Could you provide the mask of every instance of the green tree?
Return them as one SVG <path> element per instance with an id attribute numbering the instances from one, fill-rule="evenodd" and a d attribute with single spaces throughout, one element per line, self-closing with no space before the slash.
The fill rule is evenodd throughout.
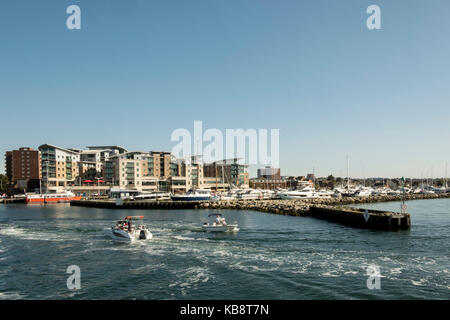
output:
<path id="1" fill-rule="evenodd" d="M 0 174 L 0 193 L 3 193 L 7 191 L 8 189 L 9 180 L 7 176 L 2 174 Z"/>
<path id="2" fill-rule="evenodd" d="M 329 175 L 327 178 L 328 181 L 335 181 L 335 177 L 333 175 Z"/>

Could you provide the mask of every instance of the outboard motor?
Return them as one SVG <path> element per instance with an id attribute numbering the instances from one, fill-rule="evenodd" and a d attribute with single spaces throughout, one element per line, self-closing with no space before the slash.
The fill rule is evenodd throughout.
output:
<path id="1" fill-rule="evenodd" d="M 139 236 L 139 240 L 145 240 L 147 238 L 146 235 L 145 231 L 143 230 L 141 230 Z"/>

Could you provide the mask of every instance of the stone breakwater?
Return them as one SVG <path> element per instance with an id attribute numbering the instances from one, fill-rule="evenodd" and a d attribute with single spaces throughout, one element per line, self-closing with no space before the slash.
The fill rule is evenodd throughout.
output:
<path id="1" fill-rule="evenodd" d="M 359 197 L 322 198 L 299 199 L 291 200 L 233 200 L 229 201 L 201 202 L 196 207 L 206 209 L 228 209 L 249 210 L 253 210 L 298 216 L 304 215 L 310 211 L 310 207 L 315 206 L 343 206 L 368 203 L 402 201 L 402 196 L 398 195 L 375 196 Z M 443 194 L 405 194 L 405 201 L 414 200 L 432 199 L 445 198 L 450 198 L 450 193 Z"/>
<path id="2" fill-rule="evenodd" d="M 378 202 L 401 201 L 402 195 L 392 195 L 390 196 L 348 197 L 336 198 L 300 199 L 292 200 L 243 200 L 221 201 L 125 201 L 118 206 L 114 200 L 89 200 L 71 201 L 71 205 L 77 206 L 118 209 L 202 209 L 217 210 L 224 209 L 247 210 L 252 210 L 276 214 L 295 216 L 308 216 L 354 227 L 381 230 L 406 230 L 410 228 L 411 224 L 411 219 L 409 213 L 398 213 L 385 211 L 371 210 L 366 210 L 350 207 L 353 205 Z M 434 199 L 441 198 L 450 198 L 450 194 L 409 194 L 405 196 L 405 200 Z"/>

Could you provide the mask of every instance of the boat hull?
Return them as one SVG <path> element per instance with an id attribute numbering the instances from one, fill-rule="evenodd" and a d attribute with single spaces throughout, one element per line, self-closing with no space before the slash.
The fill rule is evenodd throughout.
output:
<path id="1" fill-rule="evenodd" d="M 76 196 L 72 197 L 57 197 L 53 198 L 47 197 L 31 198 L 27 198 L 25 199 L 26 203 L 58 203 L 69 202 L 73 200 L 81 200 L 82 198 L 82 196 Z"/>
<path id="2" fill-rule="evenodd" d="M 202 230 L 206 232 L 235 232 L 239 231 L 238 225 L 229 225 L 221 226 L 223 225 L 215 226 L 208 225 L 202 227 Z"/>
<path id="3" fill-rule="evenodd" d="M 172 196 L 172 201 L 208 201 L 212 200 L 212 197 L 208 196 L 202 197 L 198 197 L 180 196 L 174 196 L 173 198 Z"/>
<path id="4" fill-rule="evenodd" d="M 111 237 L 115 240 L 129 242 L 137 240 L 145 240 L 152 239 L 152 233 L 147 230 L 135 230 L 132 232 L 128 232 L 123 230 L 119 230 L 112 228 L 111 229 L 109 233 Z"/>

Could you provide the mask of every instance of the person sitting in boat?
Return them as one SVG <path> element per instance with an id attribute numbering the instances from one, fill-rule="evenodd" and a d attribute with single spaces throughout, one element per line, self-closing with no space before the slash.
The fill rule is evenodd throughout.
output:
<path id="1" fill-rule="evenodd" d="M 220 225 L 221 223 L 221 221 L 220 216 L 216 216 L 214 223 L 214 225 Z"/>
<path id="2" fill-rule="evenodd" d="M 225 222 L 225 218 L 222 218 L 220 221 L 222 225 L 225 225 L 223 226 L 227 225 L 226 220 Z"/>

